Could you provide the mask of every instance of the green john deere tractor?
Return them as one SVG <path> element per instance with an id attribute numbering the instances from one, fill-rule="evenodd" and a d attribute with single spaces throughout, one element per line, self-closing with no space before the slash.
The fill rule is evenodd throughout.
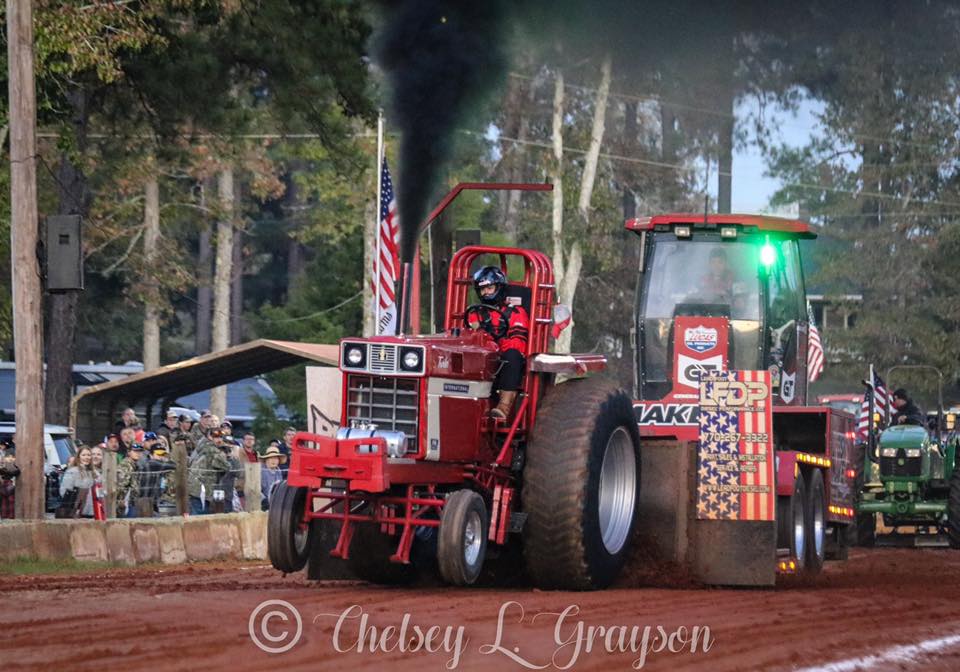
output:
<path id="1" fill-rule="evenodd" d="M 957 461 L 960 438 L 956 432 L 956 415 L 943 416 L 941 400 L 939 413 L 929 428 L 915 425 L 894 424 L 881 431 L 872 431 L 865 454 L 862 483 L 858 500 L 858 542 L 868 546 L 875 544 L 921 546 L 949 544 L 952 548 L 960 548 L 960 466 Z M 881 514 L 884 529 L 893 528 L 893 533 L 877 536 L 876 513 Z"/>

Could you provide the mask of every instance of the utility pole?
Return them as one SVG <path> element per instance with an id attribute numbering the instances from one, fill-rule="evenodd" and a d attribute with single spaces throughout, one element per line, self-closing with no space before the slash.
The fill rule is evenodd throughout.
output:
<path id="1" fill-rule="evenodd" d="M 43 462 L 44 458 L 43 408 L 42 303 L 41 272 L 37 258 L 38 232 L 36 169 L 36 97 L 34 71 L 34 48 L 32 0 L 6 0 L 8 56 L 11 195 L 11 236 L 12 292 L 16 370 L 15 404 L 17 461 L 22 473 L 17 480 L 16 518 L 38 519 L 44 516 Z"/>

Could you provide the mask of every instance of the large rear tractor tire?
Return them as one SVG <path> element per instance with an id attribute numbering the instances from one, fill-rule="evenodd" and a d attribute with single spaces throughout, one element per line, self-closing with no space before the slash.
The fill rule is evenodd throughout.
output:
<path id="1" fill-rule="evenodd" d="M 960 463 L 954 469 L 950 482 L 950 486 L 948 500 L 948 516 L 946 528 L 948 538 L 951 548 L 956 549 L 960 549 Z"/>
<path id="2" fill-rule="evenodd" d="M 616 579 L 628 557 L 638 517 L 641 460 L 639 433 L 630 397 L 603 377 L 568 381 L 550 389 L 537 415 L 537 421 L 527 448 L 522 494 L 523 510 L 528 514 L 523 537 L 525 566 L 532 581 L 541 588 L 584 590 L 605 588 Z"/>
<path id="3" fill-rule="evenodd" d="M 471 489 L 457 490 L 448 496 L 442 510 L 437 551 L 437 560 L 440 576 L 446 583 L 456 586 L 472 585 L 480 575 L 485 560 L 489 522 L 489 518 L 483 498 Z"/>
<path id="4" fill-rule="evenodd" d="M 778 548 L 788 548 L 791 556 L 795 559 L 798 565 L 798 574 L 805 570 L 807 557 L 806 518 L 806 489 L 803 474 L 799 473 L 796 479 L 792 495 L 782 495 L 777 497 Z"/>
<path id="5" fill-rule="evenodd" d="M 378 524 L 365 522 L 354 522 L 353 527 L 353 535 L 349 549 L 348 568 L 360 579 L 373 583 L 389 585 L 398 585 L 410 583 L 417 578 L 417 570 L 413 564 L 404 564 L 391 562 L 390 557 L 396 550 L 399 539 L 399 535 L 389 535 L 382 533 Z"/>
<path id="6" fill-rule="evenodd" d="M 806 574 L 818 574 L 822 569 L 825 558 L 827 528 L 825 490 L 822 472 L 818 469 L 814 469 L 809 475 L 807 486 L 805 509 L 806 539 Z"/>
<path id="7" fill-rule="evenodd" d="M 281 481 L 276 488 L 271 498 L 268 516 L 268 555 L 274 568 L 285 573 L 291 573 L 301 570 L 306 564 L 311 549 L 312 526 L 303 522 L 307 496 L 307 489 L 302 487 L 292 487 Z"/>

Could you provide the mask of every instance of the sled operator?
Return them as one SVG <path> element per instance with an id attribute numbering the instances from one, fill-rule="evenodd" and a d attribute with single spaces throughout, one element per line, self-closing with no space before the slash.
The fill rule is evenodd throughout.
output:
<path id="1" fill-rule="evenodd" d="M 482 329 L 495 339 L 500 351 L 500 366 L 494 384 L 494 389 L 499 391 L 499 402 L 490 412 L 490 417 L 504 421 L 510 412 L 521 386 L 525 363 L 524 353 L 526 349 L 529 329 L 529 318 L 525 309 L 518 305 L 508 305 L 506 301 L 507 278 L 502 270 L 495 266 L 486 266 L 476 271 L 473 277 L 475 290 L 481 306 L 469 312 L 466 317 L 468 326 L 473 329 Z"/>

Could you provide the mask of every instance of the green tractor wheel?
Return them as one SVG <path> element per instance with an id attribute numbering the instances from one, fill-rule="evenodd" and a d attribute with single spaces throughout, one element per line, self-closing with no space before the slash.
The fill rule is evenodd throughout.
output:
<path id="1" fill-rule="evenodd" d="M 951 477 L 950 483 L 947 512 L 948 516 L 946 528 L 947 534 L 951 548 L 960 549 L 960 468 L 955 468 Z"/>

